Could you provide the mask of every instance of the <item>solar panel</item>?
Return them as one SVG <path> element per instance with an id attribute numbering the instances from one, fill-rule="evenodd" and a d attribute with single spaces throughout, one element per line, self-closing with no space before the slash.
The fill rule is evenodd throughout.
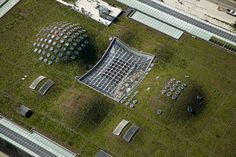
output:
<path id="1" fill-rule="evenodd" d="M 130 18 L 131 18 L 150 27 L 155 29 L 176 39 L 178 39 L 182 36 L 184 32 L 165 23 L 160 21 L 160 20 L 157 19 L 147 15 L 138 11 L 135 12 L 135 13 L 130 16 Z"/>
<path id="2" fill-rule="evenodd" d="M 45 95 L 50 88 L 54 85 L 54 81 L 50 80 L 48 80 L 40 87 L 39 92 L 40 95 Z"/>
<path id="3" fill-rule="evenodd" d="M 29 140 L 20 135 L 1 124 L 0 125 L 0 133 L 9 138 L 15 142 L 18 143 L 23 146 L 27 148 L 33 152 L 39 155 L 39 156 L 48 157 L 58 157 L 47 150 L 41 147 Z"/>
<path id="4" fill-rule="evenodd" d="M 123 137 L 123 138 L 126 142 L 130 142 L 130 141 L 137 132 L 139 130 L 139 126 L 138 128 L 137 126 L 133 124 L 131 127 L 130 125 L 130 127 L 127 131 Z"/>
<path id="5" fill-rule="evenodd" d="M 109 154 L 102 150 L 100 150 L 96 153 L 95 157 L 111 157 L 113 156 Z"/>

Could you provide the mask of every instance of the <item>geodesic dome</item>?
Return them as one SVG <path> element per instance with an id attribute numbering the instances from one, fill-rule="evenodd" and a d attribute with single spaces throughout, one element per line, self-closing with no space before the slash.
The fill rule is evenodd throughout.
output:
<path id="1" fill-rule="evenodd" d="M 89 44 L 88 35 L 86 34 L 86 30 L 82 28 L 79 24 L 74 24 L 66 22 L 61 22 L 54 24 L 43 29 L 40 32 L 37 36 L 37 40 L 33 43 L 34 48 L 33 52 L 39 55 L 39 60 L 50 65 L 54 62 L 58 63 L 61 62 L 67 62 L 79 58 L 88 45 Z"/>

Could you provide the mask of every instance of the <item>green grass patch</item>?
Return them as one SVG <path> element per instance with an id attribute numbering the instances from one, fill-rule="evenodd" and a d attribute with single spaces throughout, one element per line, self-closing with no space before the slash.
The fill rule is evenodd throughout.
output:
<path id="1" fill-rule="evenodd" d="M 236 73 L 236 59 L 235 55 L 228 53 L 224 50 L 202 40 L 192 38 L 190 34 L 185 34 L 181 39 L 177 41 L 161 33 L 122 16 L 115 23 L 108 27 L 102 25 L 60 4 L 54 0 L 41 1 L 35 0 L 23 0 L 6 15 L 0 19 L 0 65 L 1 69 L 0 78 L 0 114 L 14 121 L 27 128 L 33 127 L 62 144 L 86 157 L 93 156 L 99 149 L 103 149 L 115 156 L 135 157 L 172 156 L 189 156 L 193 157 L 206 156 L 224 156 L 231 157 L 235 156 L 235 125 L 236 83 L 235 79 Z M 135 49 L 156 55 L 158 61 L 150 72 L 136 89 L 138 91 L 137 98 L 139 102 L 134 110 L 121 105 L 76 81 L 75 76 L 80 76 L 88 70 L 88 65 L 93 64 L 101 57 L 109 43 L 108 38 L 115 35 Z M 59 21 L 66 21 L 74 23 L 80 23 L 87 31 L 93 46 L 89 51 L 97 56 L 92 62 L 76 61 L 66 64 L 55 64 L 49 66 L 38 61 L 38 56 L 33 53 L 33 44 L 36 39 L 35 35 L 43 28 Z M 122 119 L 126 119 L 140 127 L 140 130 L 132 141 L 127 144 L 121 137 L 113 136 L 112 131 Z M 189 85 L 176 102 L 162 95 L 161 91 L 169 80 L 173 77 Z M 38 95 L 38 91 L 29 89 L 31 83 L 39 74 L 55 81 L 55 86 L 43 97 Z M 198 92 L 205 97 L 206 103 L 204 107 L 198 115 L 190 115 L 186 111 L 186 104 L 190 104 Z M 32 109 L 34 113 L 30 119 L 25 119 L 16 113 L 16 109 L 20 104 L 24 104 Z M 127 8 L 114 0 L 108 0 L 109 3 L 123 8 Z M 164 110 L 162 115 L 156 115 L 158 109 Z M 25 75 L 29 75 L 27 79 L 22 82 L 21 78 Z M 189 74 L 189 78 L 184 77 Z M 149 91 L 145 90 L 150 87 Z"/>

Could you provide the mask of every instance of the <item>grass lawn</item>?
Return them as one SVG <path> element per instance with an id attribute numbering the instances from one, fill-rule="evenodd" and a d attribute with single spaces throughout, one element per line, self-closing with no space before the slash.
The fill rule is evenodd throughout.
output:
<path id="1" fill-rule="evenodd" d="M 63 6 L 54 0 L 24 0 L 14 7 L 10 12 L 0 19 L 0 114 L 27 128 L 35 128 L 51 138 L 85 157 L 92 157 L 99 149 L 103 149 L 117 157 L 167 157 L 171 156 L 184 157 L 232 157 L 236 156 L 236 79 L 236 56 L 199 39 L 194 39 L 187 33 L 178 41 L 127 18 L 122 16 L 113 24 L 109 27 L 104 26 Z M 49 66 L 38 61 L 38 56 L 32 53 L 33 49 L 32 43 L 36 40 L 35 36 L 42 28 L 59 21 L 78 22 L 86 29 L 99 57 L 102 55 L 109 43 L 108 38 L 115 35 L 131 46 L 139 50 L 156 55 L 159 60 L 137 89 L 137 95 L 138 103 L 135 109 L 131 109 L 120 104 L 75 81 L 74 76 L 85 74 L 89 67 L 81 61 L 75 61 L 68 64 L 61 64 Z M 128 145 L 121 137 L 117 137 L 112 134 L 113 130 L 122 119 L 126 119 L 140 127 L 140 131 Z M 173 77 L 185 82 L 188 86 L 177 101 L 173 101 L 162 95 L 161 91 L 167 83 Z M 197 88 L 202 91 L 205 99 L 205 106 L 199 114 L 193 115 L 186 112 L 186 102 L 192 90 Z M 38 95 L 37 91 L 32 91 L 28 87 L 38 75 L 43 75 L 55 81 L 55 86 L 43 97 Z M 25 119 L 16 113 L 16 108 L 23 103 L 35 112 L 30 119 Z M 113 0 L 106 0 L 112 4 L 116 4 L 123 8 L 124 6 Z M 162 115 L 156 115 L 158 109 L 164 110 Z M 22 82 L 21 78 L 25 75 L 29 75 L 27 79 Z M 189 74 L 189 78 L 184 77 Z M 150 87 L 149 91 L 145 90 Z"/>

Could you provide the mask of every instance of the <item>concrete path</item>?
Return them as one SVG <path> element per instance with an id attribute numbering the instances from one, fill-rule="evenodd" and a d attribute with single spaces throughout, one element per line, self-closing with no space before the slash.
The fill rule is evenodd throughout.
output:
<path id="1" fill-rule="evenodd" d="M 0 157 L 11 157 L 9 156 L 4 153 L 0 151 Z"/>
<path id="2" fill-rule="evenodd" d="M 236 10 L 236 1 L 232 0 L 207 0 L 209 1 L 219 5 L 223 7 L 231 9 Z"/>

